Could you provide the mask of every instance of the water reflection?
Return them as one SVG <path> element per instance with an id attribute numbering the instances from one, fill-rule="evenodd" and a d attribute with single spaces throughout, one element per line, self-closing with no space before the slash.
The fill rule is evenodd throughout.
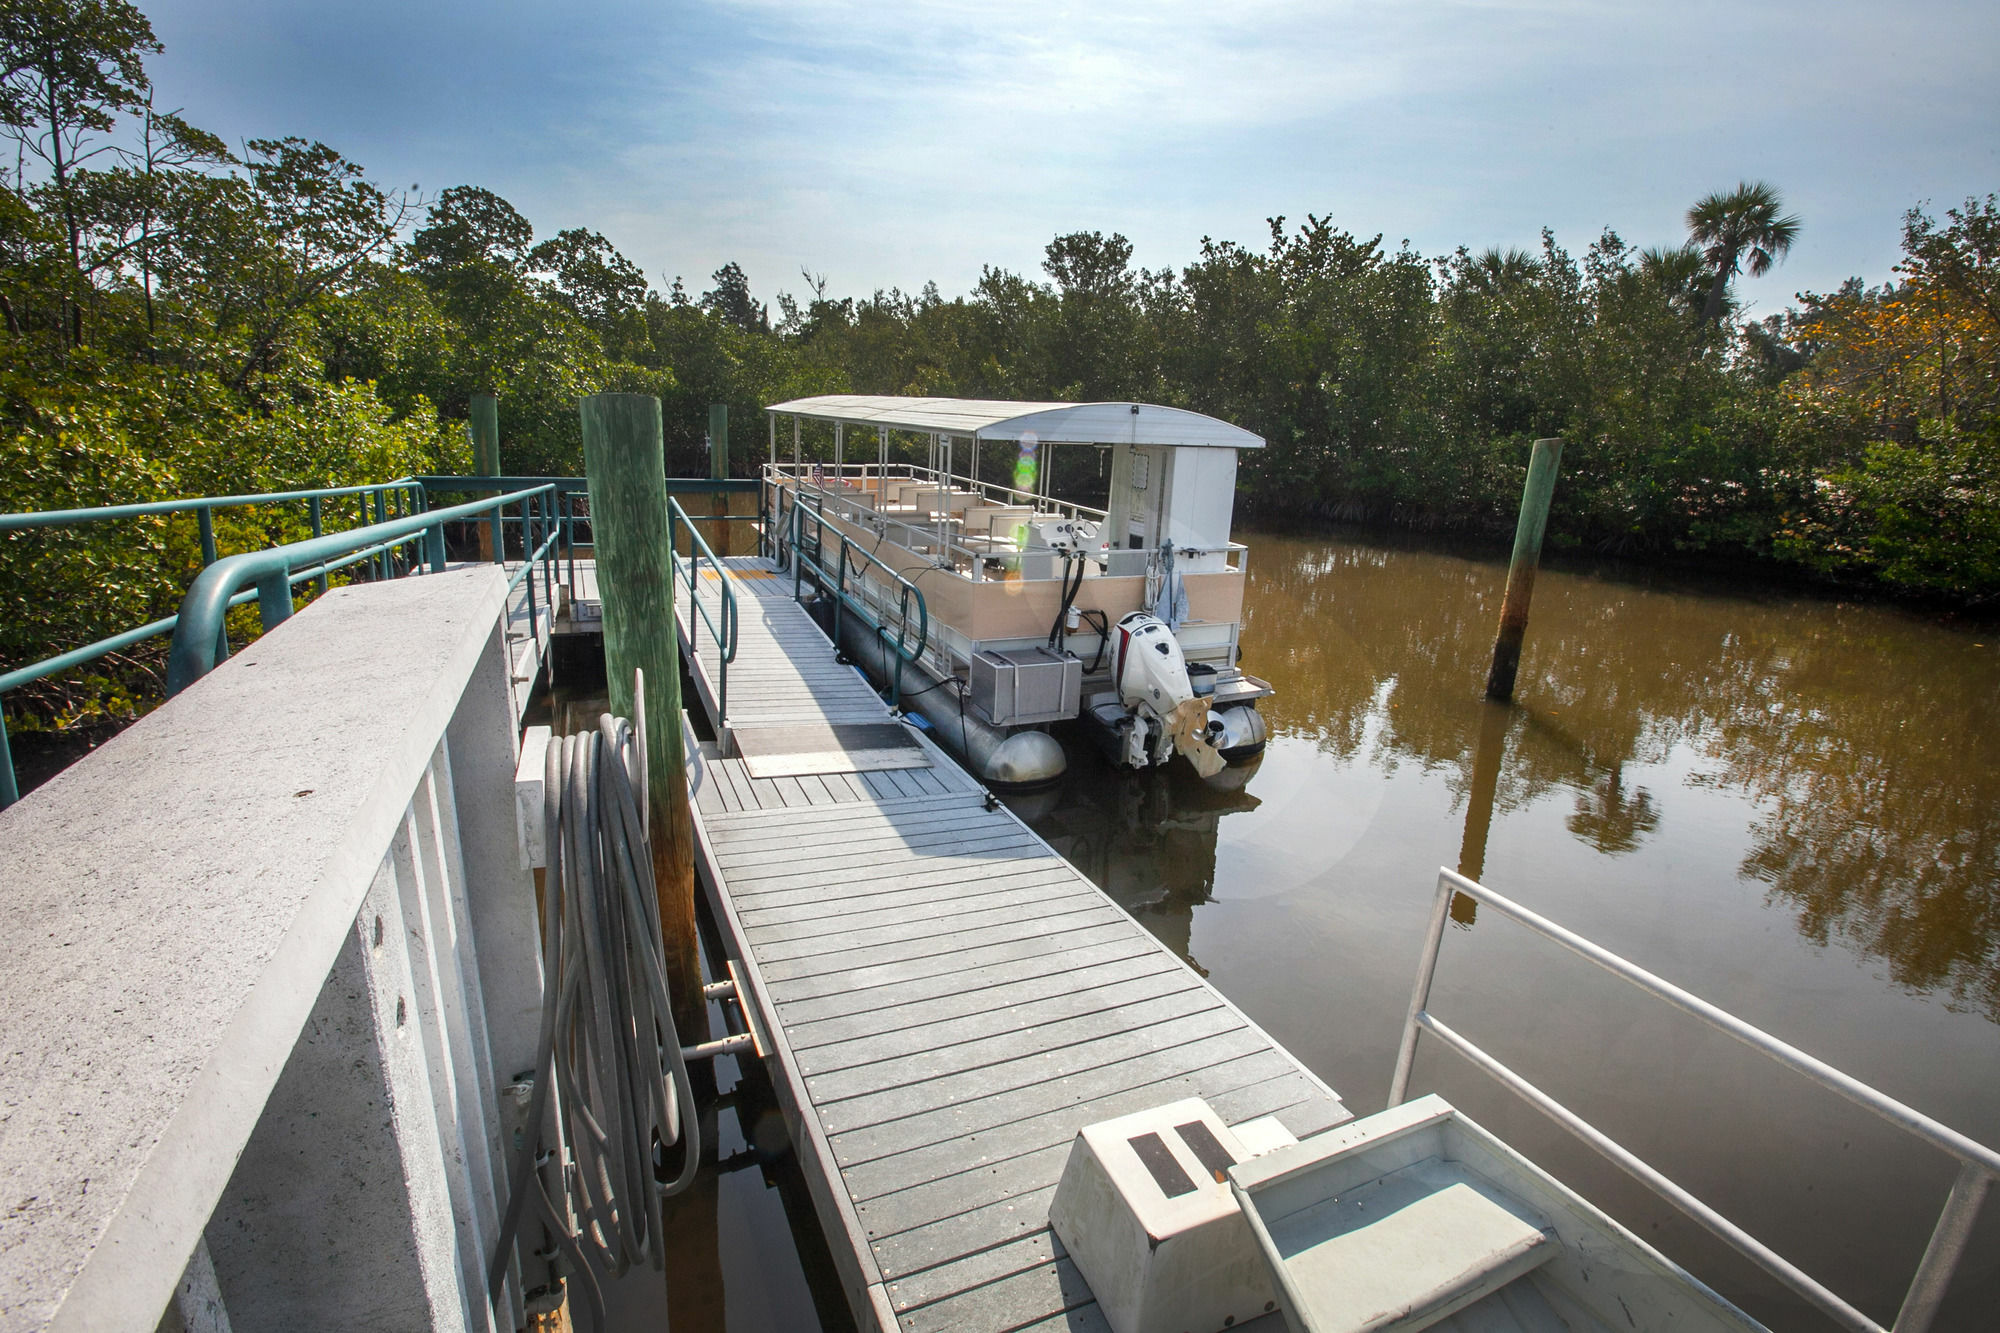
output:
<path id="1" fill-rule="evenodd" d="M 1890 611 L 1777 596 L 1757 597 L 1590 578 L 1546 578 L 1539 584 L 1516 710 L 1476 702 L 1501 589 L 1492 563 L 1375 545 L 1265 537 L 1255 543 L 1244 635 L 1252 663 L 1282 686 L 1269 711 L 1278 734 L 1309 737 L 1328 754 L 1391 772 L 1407 762 L 1441 770 L 1467 815 L 1460 869 L 1478 874 L 1492 821 L 1552 795 L 1568 794 L 1570 835 L 1609 857 L 1631 854 L 1649 839 L 1703 836 L 1670 828 L 1676 801 L 1626 777 L 1636 769 L 1679 771 L 1687 789 L 1721 792 L 1741 803 L 1750 843 L 1739 874 L 1762 882 L 1812 942 L 1836 941 L 1884 961 L 1896 983 L 2000 1018 L 2000 766 L 1992 756 L 2000 683 L 1995 652 L 1975 639 Z"/>
<path id="2" fill-rule="evenodd" d="M 1235 766 L 1206 783 L 1183 765 L 1137 774 L 1115 774 L 1091 746 L 1070 745 L 1070 766 L 1061 785 L 1047 792 L 1009 799 L 1010 806 L 1060 854 L 1081 870 L 1164 943 L 1206 976 L 1192 950 L 1191 931 L 1195 908 L 1211 899 L 1214 886 L 1219 822 L 1225 814 L 1255 810 L 1261 802 L 1247 790 L 1258 764 Z"/>

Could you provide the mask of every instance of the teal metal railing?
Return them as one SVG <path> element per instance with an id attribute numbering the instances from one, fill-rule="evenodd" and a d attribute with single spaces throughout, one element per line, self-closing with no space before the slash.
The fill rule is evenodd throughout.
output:
<path id="1" fill-rule="evenodd" d="M 780 487 L 782 493 L 790 494 L 788 542 L 797 598 L 807 576 L 834 601 L 833 641 L 838 648 L 846 614 L 853 613 L 876 637 L 887 657 L 898 663 L 897 669 L 888 672 L 891 706 L 900 707 L 902 666 L 916 664 L 928 643 L 928 612 L 923 594 L 910 579 L 853 540 L 837 526 L 830 525 L 817 500 Z M 850 585 L 850 572 L 860 581 L 871 571 L 880 571 L 876 583 L 887 590 L 872 605 Z M 896 598 L 893 619 L 887 612 L 889 594 Z M 836 543 L 831 560 L 827 554 L 829 532 Z M 779 513 L 785 513 L 781 499 Z"/>
<path id="2" fill-rule="evenodd" d="M 224 621 L 228 609 L 258 600 L 266 629 L 290 615 L 289 589 L 311 581 L 323 594 L 330 574 L 364 563 L 375 578 L 390 578 L 428 563 L 437 568 L 445 523 L 478 522 L 487 528 L 493 560 L 505 561 L 510 544 L 521 564 L 510 579 L 510 590 L 528 584 L 527 605 L 532 625 L 538 603 L 553 606 L 566 559 L 569 584 L 574 582 L 578 528 L 588 526 L 587 481 L 581 478 L 448 475 L 437 473 L 365 485 L 196 498 L 79 509 L 0 514 L 0 533 L 63 528 L 105 521 L 193 513 L 197 520 L 203 567 L 188 600 L 212 570 L 231 560 L 234 583 L 224 603 L 205 592 L 200 608 L 203 630 L 215 637 L 205 651 L 188 647 L 181 627 L 191 605 L 185 599 L 181 611 L 0 675 L 0 695 L 164 635 L 176 636 L 169 660 L 168 693 L 176 692 L 230 654 Z M 281 551 L 287 593 L 282 610 L 277 593 L 279 575 L 259 564 L 252 575 L 240 556 L 221 557 L 216 547 L 216 511 L 304 502 L 313 539 L 245 555 L 268 556 Z M 18 781 L 3 716 L 0 710 L 0 809 L 19 800 Z M 725 480 L 669 478 L 670 490 L 683 493 L 750 492 L 759 484 L 753 479 Z M 480 495 L 468 504 L 432 509 L 437 495 Z M 357 526 L 328 535 L 327 523 L 345 521 L 349 503 Z M 733 654 L 733 601 L 728 612 Z"/>
<path id="3" fill-rule="evenodd" d="M 374 526 L 224 558 L 198 575 L 183 601 L 169 653 L 167 691 L 171 697 L 217 665 L 216 645 L 228 609 L 253 588 L 263 627 L 267 632 L 293 615 L 291 586 L 311 574 L 298 572 L 354 555 L 369 545 L 395 545 L 423 535 L 430 569 L 440 573 L 446 568 L 445 524 L 473 519 L 516 503 L 527 557 L 510 582 L 510 589 L 527 581 L 531 625 L 536 612 L 532 574 L 540 567 L 549 578 L 561 527 L 547 501 L 557 494 L 552 483 L 394 520 Z M 504 561 L 504 544 L 495 542 L 494 561 Z"/>
<path id="4" fill-rule="evenodd" d="M 669 547 L 673 581 L 678 587 L 684 571 L 689 603 L 689 653 L 692 658 L 699 650 L 699 641 L 693 629 L 698 617 L 715 649 L 711 659 L 717 664 L 717 716 L 726 722 L 728 667 L 736 655 L 738 618 L 737 598 L 732 576 L 701 535 L 696 518 L 687 514 L 676 499 L 668 498 Z M 720 623 L 698 593 L 702 568 L 713 569 L 719 589 Z M 677 555 L 679 531 L 684 525 L 689 540 L 690 555 L 684 568 Z M 727 516 L 699 516 L 709 521 L 726 520 Z"/>
<path id="5" fill-rule="evenodd" d="M 205 497 L 75 509 L 0 514 L 0 534 L 74 527 L 116 520 L 194 513 L 204 568 L 219 560 L 215 530 L 215 511 L 306 502 L 307 518 L 315 537 L 322 536 L 331 513 L 352 502 L 360 526 L 427 510 L 424 483 L 407 476 L 390 482 L 353 486 Z M 179 615 L 162 618 L 0 674 L 0 701 L 12 690 L 84 665 L 176 630 Z M 347 558 L 300 570 L 297 582 L 314 581 L 324 592 L 328 574 L 368 560 L 377 578 L 393 576 L 402 541 L 389 541 L 358 549 Z M 4 708 L 0 708 L 0 809 L 19 800 L 18 782 L 5 723 Z M 228 647 L 218 628 L 215 652 L 226 657 Z M 232 605 L 248 601 L 256 594 L 247 592 L 235 598 Z"/>

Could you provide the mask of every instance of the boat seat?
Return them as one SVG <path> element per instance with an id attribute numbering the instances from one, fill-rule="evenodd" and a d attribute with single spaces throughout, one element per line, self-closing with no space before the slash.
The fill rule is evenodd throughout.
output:
<path id="1" fill-rule="evenodd" d="M 1462 1163 L 1431 1156 L 1282 1217 L 1259 1216 L 1268 1237 L 1267 1258 L 1281 1271 L 1300 1325 L 1311 1333 L 1366 1333 L 1427 1328 L 1475 1305 L 1553 1258 L 1559 1252 L 1543 1219 Z M 1540 1296 L 1524 1283 L 1517 1297 L 1483 1311 L 1501 1328 L 1526 1316 L 1530 1327 L 1561 1327 L 1539 1321 Z M 1489 1327 L 1487 1318 L 1473 1318 L 1465 1326 Z M 1524 1301 L 1531 1306 L 1514 1315 L 1510 1307 Z"/>

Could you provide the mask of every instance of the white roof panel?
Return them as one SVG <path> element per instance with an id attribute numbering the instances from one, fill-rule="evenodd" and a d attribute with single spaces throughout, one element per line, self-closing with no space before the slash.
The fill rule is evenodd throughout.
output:
<path id="1" fill-rule="evenodd" d="M 1072 403 L 854 395 L 822 395 L 769 405 L 766 411 L 810 419 L 881 426 L 896 430 L 1017 441 L 1030 433 L 1043 442 L 1107 444 L 1131 443 L 1172 447 L 1263 448 L 1264 440 L 1250 431 L 1202 414 L 1165 406 L 1130 402 Z"/>

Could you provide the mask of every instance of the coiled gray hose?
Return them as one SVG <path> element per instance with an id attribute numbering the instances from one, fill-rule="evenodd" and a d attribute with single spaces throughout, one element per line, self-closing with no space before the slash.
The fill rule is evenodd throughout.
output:
<path id="1" fill-rule="evenodd" d="M 567 737 L 549 747 L 545 785 L 547 866 L 543 897 L 544 992 L 533 1112 L 511 1166 L 508 1202 L 489 1272 L 489 1300 L 499 1301 L 509 1269 L 515 1235 L 531 1195 L 554 1246 L 581 1283 L 596 1329 L 605 1323 L 601 1284 L 641 1262 L 663 1269 L 662 1201 L 692 1184 L 700 1159 L 698 1119 L 670 1008 L 650 848 L 637 797 L 643 757 L 629 721 L 606 714 L 595 732 Z M 663 1151 L 685 1132 L 680 1174 L 663 1185 Z M 553 1134 L 546 1125 L 550 1104 L 558 1109 Z"/>

